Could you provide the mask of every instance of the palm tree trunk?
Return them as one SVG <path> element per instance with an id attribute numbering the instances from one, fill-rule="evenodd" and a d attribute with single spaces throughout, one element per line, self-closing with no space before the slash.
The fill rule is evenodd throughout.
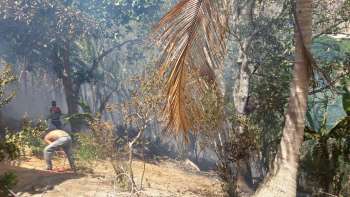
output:
<path id="1" fill-rule="evenodd" d="M 274 162 L 275 166 L 273 171 L 254 196 L 259 197 L 296 197 L 297 181 L 297 177 L 299 158 L 299 150 L 302 144 L 303 140 L 305 121 L 305 115 L 307 108 L 307 99 L 310 77 L 310 63 L 307 58 L 304 50 L 303 43 L 304 43 L 306 47 L 310 46 L 312 34 L 312 0 L 296 0 L 296 15 L 298 20 L 296 27 L 301 29 L 295 31 L 295 49 L 295 62 L 293 74 L 293 81 L 291 85 L 291 95 L 290 95 L 288 108 L 285 120 L 285 124 L 279 150 Z"/>

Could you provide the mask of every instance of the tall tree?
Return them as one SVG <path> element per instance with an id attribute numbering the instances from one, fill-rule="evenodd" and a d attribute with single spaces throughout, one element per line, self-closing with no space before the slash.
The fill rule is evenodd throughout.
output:
<path id="1" fill-rule="evenodd" d="M 234 85 L 233 97 L 236 116 L 243 120 L 247 120 L 254 110 L 253 95 L 252 89 L 254 80 L 259 69 L 266 70 L 267 62 L 263 52 L 258 50 L 261 48 L 267 49 L 269 45 L 269 42 L 273 42 L 274 48 L 278 48 L 279 45 L 278 34 L 273 30 L 275 25 L 279 24 L 288 14 L 288 1 L 283 1 L 279 4 L 275 4 L 274 2 L 261 2 L 254 0 L 247 0 L 245 1 L 234 1 L 233 10 L 234 15 L 233 24 L 231 29 L 231 35 L 235 40 L 238 47 L 238 56 L 236 64 L 238 65 L 239 69 Z M 253 187 L 251 167 L 251 158 L 258 156 L 257 152 L 246 149 L 243 154 L 240 154 L 242 158 L 237 158 L 237 191 L 242 190 L 248 186 Z M 237 139 L 244 138 L 241 136 L 249 136 L 246 132 L 247 128 L 238 120 L 238 125 L 234 125 L 235 129 L 235 138 Z M 266 11 L 266 7 L 274 7 L 275 11 L 273 13 Z M 273 52 L 273 55 L 269 54 L 270 57 L 274 58 L 278 56 L 278 52 Z M 270 67 L 267 72 L 267 73 L 271 72 Z M 245 142 L 238 142 L 238 145 Z M 268 28 L 269 32 L 265 33 Z"/>
<path id="2" fill-rule="evenodd" d="M 222 46 L 222 39 L 216 39 L 220 42 L 211 42 L 207 45 L 196 45 L 196 41 L 201 41 L 201 38 L 211 38 L 205 35 L 221 31 L 220 21 L 213 21 L 208 18 L 207 10 L 215 10 L 211 13 L 219 14 L 219 18 L 225 16 L 215 6 L 216 4 L 210 1 L 190 0 L 182 0 L 166 15 L 160 23 L 159 31 L 161 36 L 158 37 L 162 46 L 165 46 L 161 60 L 163 67 L 162 73 L 164 73 L 164 69 L 169 69 L 168 92 L 168 99 L 167 108 L 169 124 L 176 131 L 182 130 L 186 133 L 193 128 L 192 122 L 193 118 L 186 108 L 186 95 L 192 95 L 185 91 L 186 80 L 192 77 L 188 75 L 188 70 L 195 69 L 211 71 L 206 73 L 214 74 L 211 62 L 218 62 L 214 52 L 217 52 L 218 46 Z M 275 169 L 270 178 L 261 188 L 255 196 L 296 196 L 297 175 L 299 156 L 299 150 L 303 140 L 305 116 L 310 77 L 311 73 L 311 65 L 308 48 L 311 42 L 312 30 L 312 0 L 296 0 L 296 16 L 295 35 L 295 61 L 289 106 L 287 111 L 285 125 L 278 155 L 275 161 Z M 203 28 L 204 34 L 199 34 L 201 26 L 206 27 L 207 24 L 209 28 Z M 205 55 L 212 51 L 214 54 Z M 197 62 L 192 60 L 202 60 Z M 206 23 L 201 24 L 202 20 Z"/>
<path id="3" fill-rule="evenodd" d="M 275 160 L 274 170 L 270 175 L 270 176 L 257 192 L 254 196 L 261 197 L 265 196 L 274 197 L 292 197 L 296 196 L 297 182 L 297 177 L 299 162 L 299 151 L 303 142 L 305 122 L 305 116 L 307 108 L 307 100 L 311 71 L 311 62 L 308 49 L 310 46 L 312 38 L 312 0 L 296 0 L 295 19 L 295 61 L 293 75 L 293 80 L 291 86 L 288 107 L 285 119 L 285 125 L 283 131 L 283 135 L 280 144 L 280 148 Z"/>
<path id="4" fill-rule="evenodd" d="M 5 0 L 0 2 L 0 25 L 3 27 L 0 32 L 0 42 L 14 49 L 14 53 L 0 54 L 6 57 L 6 61 L 14 63 L 19 59 L 24 59 L 24 79 L 27 70 L 35 72 L 41 68 L 48 73 L 52 72 L 62 85 L 69 115 L 73 115 L 79 112 L 79 106 L 81 90 L 81 86 L 86 83 L 95 84 L 103 72 L 101 68 L 112 55 L 119 56 L 118 60 L 138 60 L 142 58 L 130 57 L 140 54 L 141 49 L 135 49 L 141 38 L 149 28 L 143 28 L 159 15 L 153 10 L 158 10 L 162 4 L 162 0 L 140 1 L 134 1 L 124 0 L 120 1 L 108 0 L 99 1 L 93 0 L 73 0 L 67 1 L 47 0 L 19 1 Z M 81 43 L 85 40 L 90 40 L 99 43 L 99 48 L 94 55 L 87 58 L 82 57 L 90 49 Z M 71 116 L 70 121 L 72 130 L 78 131 L 80 121 Z M 127 55 L 116 52 L 128 46 L 129 50 Z M 112 67 L 116 64 L 108 64 Z"/>

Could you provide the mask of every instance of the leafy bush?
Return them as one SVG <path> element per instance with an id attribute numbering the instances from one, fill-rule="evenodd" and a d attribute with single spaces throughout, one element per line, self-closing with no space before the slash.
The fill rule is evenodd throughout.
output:
<path id="1" fill-rule="evenodd" d="M 9 190 L 17 184 L 17 176 L 12 172 L 7 172 L 0 176 L 0 196 L 10 196 L 10 194 Z"/>
<path id="2" fill-rule="evenodd" d="M 10 65 L 6 65 L 2 71 L 0 73 L 0 108 L 7 104 L 12 100 L 15 95 L 15 92 L 11 92 L 9 95 L 6 90 L 8 86 L 16 80 L 16 78 L 13 74 Z M 18 149 L 15 143 L 11 142 L 8 137 L 4 139 L 1 138 L 4 137 L 7 132 L 7 130 L 3 130 L 1 131 L 0 132 L 0 161 L 2 161 L 6 159 L 8 159 L 12 160 L 18 157 L 19 153 Z"/>
<path id="3" fill-rule="evenodd" d="M 124 140 L 119 139 L 115 132 L 114 123 L 102 121 L 98 116 L 94 117 L 86 113 L 82 114 L 89 126 L 89 132 L 76 134 L 73 134 L 73 138 L 77 145 L 75 151 L 75 157 L 80 170 L 91 171 L 96 164 L 95 161 L 98 160 L 105 160 L 109 162 L 113 168 L 116 178 L 114 184 L 118 184 L 119 187 L 130 190 L 133 183 L 130 182 L 130 178 L 128 174 L 128 168 L 127 163 L 123 162 L 121 158 L 125 157 L 128 152 L 124 149 L 122 144 L 126 145 Z"/>
<path id="4" fill-rule="evenodd" d="M 329 104 L 329 100 L 326 96 L 319 107 L 315 111 L 318 113 L 307 112 L 307 118 L 308 124 L 305 129 L 305 141 L 301 153 L 301 167 L 307 183 L 301 187 L 304 189 L 310 190 L 314 193 L 318 193 L 322 192 L 331 193 L 337 195 L 350 196 L 350 190 L 349 186 L 350 178 L 350 151 L 349 147 L 350 137 L 349 133 L 350 123 L 350 116 L 346 116 L 344 112 L 346 109 L 346 105 L 339 102 L 335 102 L 331 105 Z M 334 113 L 331 109 L 338 109 L 338 113 Z M 339 115 L 343 116 L 339 118 L 333 118 Z"/>
<path id="5" fill-rule="evenodd" d="M 16 80 L 16 77 L 12 74 L 12 70 L 10 65 L 6 65 L 4 69 L 0 72 L 0 108 L 9 103 L 15 95 L 15 92 L 11 92 L 10 94 L 7 94 L 6 91 L 5 91 L 9 84 L 10 84 Z"/>
<path id="6" fill-rule="evenodd" d="M 85 167 L 92 168 L 94 164 L 94 160 L 95 162 L 99 157 L 99 150 L 98 146 L 95 142 L 92 135 L 90 134 L 79 133 L 74 135 L 74 138 L 76 142 L 77 146 L 75 152 L 75 157 L 79 166 L 79 169 L 83 169 Z"/>
<path id="7" fill-rule="evenodd" d="M 73 138 L 75 141 L 77 146 L 76 147 L 75 152 L 78 165 L 80 165 L 80 169 L 85 167 L 92 168 L 94 164 L 94 161 L 99 160 L 108 160 L 114 163 L 117 159 L 117 154 L 116 141 L 113 124 L 110 122 L 105 122 L 99 119 L 100 118 L 95 118 L 91 116 L 87 117 L 86 115 L 86 120 L 89 126 L 89 132 L 76 134 L 73 134 Z"/>
<path id="8" fill-rule="evenodd" d="M 3 161 L 9 159 L 9 160 L 13 160 L 17 158 L 19 157 L 20 151 L 17 145 L 11 142 L 7 142 L 5 139 L 4 141 L 0 141 L 0 161 Z"/>
<path id="9" fill-rule="evenodd" d="M 218 174 L 222 181 L 223 181 L 222 186 L 223 190 L 230 196 L 237 196 L 237 192 L 238 174 L 235 168 L 239 165 L 236 164 L 241 160 L 246 160 L 252 152 L 259 150 L 260 138 L 259 138 L 261 131 L 252 120 L 248 117 L 238 115 L 233 113 L 233 114 L 230 120 L 233 125 L 239 125 L 243 127 L 244 131 L 243 133 L 239 133 L 238 129 L 233 126 L 229 135 L 222 144 L 218 144 L 216 148 L 216 152 L 219 160 L 217 163 L 217 168 Z"/>
<path id="10" fill-rule="evenodd" d="M 11 67 L 10 65 L 6 65 L 3 71 L 0 72 L 0 108 L 9 103 L 15 95 L 15 91 L 9 94 L 6 93 L 6 87 L 11 83 L 16 80 L 15 76 L 12 74 Z M 9 136 L 7 136 L 3 139 L 2 140 L 0 136 L 0 161 L 14 160 L 19 157 L 20 153 L 20 149 L 18 148 L 19 146 L 13 141 L 9 140 Z M 9 196 L 9 189 L 16 185 L 17 181 L 17 178 L 15 174 L 11 172 L 6 172 L 2 175 L 0 175 L 0 196 Z M 3 134 L 6 134 L 6 129 Z"/>
<path id="11" fill-rule="evenodd" d="M 15 144 L 11 142 L 6 141 L 6 139 L 0 141 L 0 161 L 14 160 L 19 157 L 20 153 L 19 147 Z M 9 189 L 10 189 L 17 184 L 17 178 L 15 174 L 11 172 L 6 172 L 2 175 L 0 175 L 0 196 L 9 196 Z"/>
<path id="12" fill-rule="evenodd" d="M 8 141 L 13 143 L 14 144 L 18 147 L 20 147 L 20 151 L 22 155 L 26 155 L 27 151 L 29 150 L 31 155 L 34 155 L 38 157 L 41 157 L 45 145 L 43 141 L 43 137 L 47 129 L 47 125 L 45 121 L 40 121 L 34 126 L 32 126 L 32 122 L 30 121 L 24 120 L 22 125 L 23 125 L 20 131 L 15 133 L 9 134 L 7 136 Z"/>

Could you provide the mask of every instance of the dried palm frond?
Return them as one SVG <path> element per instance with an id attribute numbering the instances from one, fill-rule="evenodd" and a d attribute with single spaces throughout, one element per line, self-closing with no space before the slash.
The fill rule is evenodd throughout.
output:
<path id="1" fill-rule="evenodd" d="M 183 134 L 187 136 L 189 130 L 193 129 L 193 119 L 196 117 L 190 117 L 189 111 L 198 111 L 196 110 L 187 108 L 189 104 L 185 101 L 191 96 L 195 96 L 186 86 L 191 81 L 201 81 L 197 91 L 203 89 L 203 80 L 206 83 L 215 83 L 215 70 L 221 67 L 226 50 L 225 41 L 228 26 L 227 22 L 228 14 L 228 4 L 227 0 L 213 1 L 215 0 L 181 0 L 178 4 L 173 7 L 160 21 L 155 30 L 155 34 L 153 37 L 158 45 L 162 48 L 162 55 L 159 62 L 160 66 L 160 75 L 167 77 L 166 86 L 166 90 L 167 100 L 165 108 L 165 112 L 168 123 L 168 127 L 177 134 Z M 195 76 L 190 73 L 199 73 L 200 79 L 194 79 Z"/>

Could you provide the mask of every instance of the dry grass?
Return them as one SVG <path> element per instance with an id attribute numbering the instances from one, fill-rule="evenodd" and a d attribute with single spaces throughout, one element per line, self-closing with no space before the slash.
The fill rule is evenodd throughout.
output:
<path id="1" fill-rule="evenodd" d="M 21 196 L 66 197 L 105 196 L 130 196 L 126 193 L 123 194 L 117 187 L 114 193 L 112 181 L 113 179 L 113 171 L 107 162 L 99 162 L 97 166 L 94 170 L 94 174 L 76 175 L 69 173 L 59 173 L 51 174 L 40 170 L 44 169 L 45 165 L 43 161 L 35 158 L 31 158 L 26 161 L 22 161 L 19 167 L 7 166 L 0 164 L 0 175 L 3 171 L 11 169 L 17 173 L 19 182 L 17 186 L 14 190 L 17 192 L 21 192 Z M 208 196 L 213 197 L 218 196 L 223 196 L 220 186 L 220 182 L 213 176 L 206 174 L 201 174 L 186 170 L 180 168 L 181 164 L 168 161 L 163 161 L 156 164 L 146 163 L 145 179 L 143 184 L 144 188 L 140 196 L 164 197 L 169 196 L 189 197 L 202 196 Z M 140 185 L 140 179 L 143 167 L 143 162 L 134 160 L 133 165 L 136 184 Z M 54 166 L 62 166 L 64 162 L 61 160 L 54 160 Z"/>

